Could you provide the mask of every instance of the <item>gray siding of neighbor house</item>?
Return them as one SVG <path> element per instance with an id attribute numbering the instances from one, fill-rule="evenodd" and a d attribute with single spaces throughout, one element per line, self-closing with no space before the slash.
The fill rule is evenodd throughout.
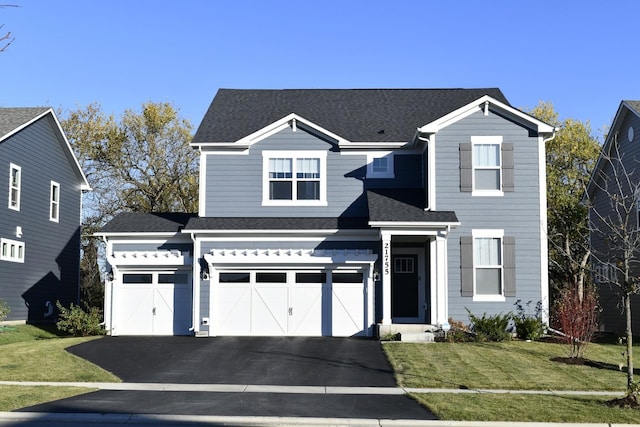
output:
<path id="1" fill-rule="evenodd" d="M 450 233 L 448 240 L 449 316 L 457 320 L 468 321 L 467 307 L 474 315 L 506 313 L 515 309 L 513 304 L 520 298 L 524 303 L 531 301 L 534 306 L 541 298 L 541 265 L 540 218 L 539 157 L 538 138 L 530 135 L 531 131 L 492 112 L 487 117 L 480 111 L 436 133 L 436 210 L 454 210 L 461 224 Z M 460 236 L 472 236 L 472 229 L 495 229 L 504 230 L 504 236 L 515 237 L 515 275 L 516 297 L 507 297 L 505 302 L 474 302 L 472 297 L 463 297 L 461 293 Z M 503 135 L 503 143 L 514 143 L 515 190 L 498 197 L 472 196 L 472 192 L 460 192 L 459 143 L 471 143 L 471 136 L 492 136 Z"/>
<path id="2" fill-rule="evenodd" d="M 631 182 L 640 182 L 640 119 L 634 114 L 629 112 L 620 123 L 618 137 L 619 150 L 623 155 L 624 163 L 627 170 L 636 172 Z M 598 285 L 599 302 L 602 309 L 599 321 L 599 328 L 605 331 L 623 334 L 626 326 L 625 316 L 618 287 L 612 284 L 603 283 Z M 604 214 L 610 210 L 609 195 L 601 192 L 592 197 L 590 201 L 599 212 Z M 640 295 L 633 295 L 632 300 L 632 331 L 640 331 Z M 610 254 L 610 252 L 599 234 L 591 234 L 591 241 L 594 254 Z M 634 141 L 629 142 L 628 137 L 629 126 L 633 126 L 635 133 Z M 603 161 L 603 173 L 610 176 L 611 165 Z M 595 269 L 597 262 L 594 258 L 592 268 Z M 590 218 L 595 218 L 592 213 Z M 609 262 L 614 263 L 612 258 Z M 622 279 L 619 274 L 618 279 Z M 636 275 L 640 274 L 637 270 Z M 595 284 L 595 275 L 593 275 L 594 280 Z"/>
<path id="3" fill-rule="evenodd" d="M 25 243 L 25 263 L 0 261 L 0 297 L 9 303 L 12 310 L 7 320 L 25 320 L 36 322 L 51 320 L 44 317 L 46 300 L 55 303 L 59 299 L 64 306 L 77 301 L 79 280 L 81 184 L 64 146 L 60 143 L 54 129 L 55 122 L 48 115 L 0 143 L 0 236 Z M 21 166 L 21 189 L 20 212 L 8 208 L 10 163 Z M 60 199 L 59 222 L 50 221 L 50 189 L 52 180 L 60 184 Z M 16 237 L 16 229 L 19 225 L 23 233 L 21 238 Z"/>
<path id="4" fill-rule="evenodd" d="M 206 201 L 206 216 L 213 217 L 255 216 L 268 217 L 296 216 L 300 217 L 309 216 L 317 217 L 367 216 L 367 208 L 364 193 L 365 186 L 380 188 L 393 186 L 398 187 L 421 187 L 420 155 L 395 155 L 395 171 L 396 179 L 366 179 L 367 154 L 341 154 L 335 146 L 301 129 L 294 131 L 287 128 L 253 145 L 248 154 L 228 155 L 208 155 L 206 163 L 206 194 L 200 194 Z M 262 150 L 276 151 L 281 150 L 283 154 L 303 150 L 327 151 L 326 167 L 327 193 L 327 206 L 262 206 L 263 161 Z"/>

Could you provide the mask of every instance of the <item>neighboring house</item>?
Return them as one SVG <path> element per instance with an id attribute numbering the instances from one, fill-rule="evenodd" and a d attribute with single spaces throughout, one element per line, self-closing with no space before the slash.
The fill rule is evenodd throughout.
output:
<path id="1" fill-rule="evenodd" d="M 598 227 L 598 214 L 604 217 L 611 215 L 627 223 L 628 236 L 634 239 L 636 230 L 640 227 L 640 194 L 634 194 L 634 189 L 640 189 L 640 101 L 622 101 L 615 116 L 604 143 L 601 155 L 594 169 L 585 197 L 589 207 L 591 236 L 593 281 L 597 286 L 599 294 L 599 302 L 602 309 L 599 321 L 599 328 L 604 331 L 613 332 L 621 334 L 625 332 L 626 323 L 620 291 L 615 284 L 625 277 L 620 269 L 622 263 L 617 262 L 623 258 L 616 256 L 616 252 L 610 244 L 613 240 L 612 235 L 607 228 L 600 227 L 601 231 L 596 231 Z M 640 331 L 640 319 L 637 315 L 640 305 L 640 296 L 634 294 L 631 299 L 634 313 L 632 331 Z M 615 174 L 612 168 L 622 166 L 626 171 L 624 179 L 620 180 L 620 185 L 616 184 Z M 612 209 L 617 201 L 619 207 L 624 203 L 626 207 L 614 213 Z M 635 268 L 633 273 L 636 277 L 640 273 Z M 609 161 L 604 153 L 614 159 Z"/>
<path id="2" fill-rule="evenodd" d="M 107 260 L 113 270 L 106 284 L 106 328 L 113 335 L 142 334 L 364 336 L 390 332 L 399 325 L 443 325 L 451 318 L 468 321 L 467 307 L 472 313 L 508 313 L 518 299 L 548 304 L 545 166 L 545 140 L 554 136 L 554 128 L 510 106 L 499 89 L 373 90 L 219 90 L 190 144 L 201 152 L 199 214 L 122 214 L 100 231 L 107 244 Z"/>
<path id="3" fill-rule="evenodd" d="M 0 108 L 0 297 L 10 305 L 11 313 L 6 320 L 40 322 L 55 319 L 52 315 L 56 301 L 68 306 L 72 302 L 77 303 L 79 291 L 81 200 L 82 192 L 90 187 L 76 159 L 53 110 L 49 108 Z"/>

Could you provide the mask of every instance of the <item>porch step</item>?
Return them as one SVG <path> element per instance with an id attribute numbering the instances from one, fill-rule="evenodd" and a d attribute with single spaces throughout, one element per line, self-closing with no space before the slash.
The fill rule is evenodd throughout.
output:
<path id="1" fill-rule="evenodd" d="M 412 332 L 404 333 L 400 333 L 400 341 L 405 342 L 435 342 L 435 335 L 431 332 L 420 332 L 418 333 Z"/>

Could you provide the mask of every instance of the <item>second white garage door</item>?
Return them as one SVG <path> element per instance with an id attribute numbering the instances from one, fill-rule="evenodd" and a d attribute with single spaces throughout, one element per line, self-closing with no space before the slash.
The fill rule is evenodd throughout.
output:
<path id="1" fill-rule="evenodd" d="M 366 335 L 366 308 L 367 300 L 362 272 L 358 272 L 250 271 L 229 271 L 220 273 L 213 293 L 214 335 L 253 335 L 276 336 L 286 335 L 303 336 L 343 336 Z"/>

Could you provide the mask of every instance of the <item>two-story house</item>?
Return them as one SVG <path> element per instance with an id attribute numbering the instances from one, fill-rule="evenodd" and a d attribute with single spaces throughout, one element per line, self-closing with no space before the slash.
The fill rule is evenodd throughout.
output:
<path id="1" fill-rule="evenodd" d="M 78 302 L 79 283 L 81 205 L 82 192 L 89 189 L 89 185 L 76 159 L 52 108 L 0 108 L 0 218 L 0 298 L 7 302 L 11 310 L 8 320 L 18 322 L 40 322 L 54 319 L 54 307 L 57 300 L 66 305 Z"/>
<path id="2" fill-rule="evenodd" d="M 394 331 L 394 325 L 443 325 L 451 318 L 467 321 L 467 308 L 474 313 L 508 313 L 517 299 L 548 304 L 545 168 L 545 140 L 554 136 L 554 128 L 510 106 L 499 89 L 258 90 L 219 90 L 190 144 L 200 152 L 200 194 L 198 215 L 172 214 L 122 214 L 100 231 L 107 244 L 107 260 L 113 270 L 106 284 L 106 326 L 112 335 L 141 334 L 365 336 Z"/>
<path id="3" fill-rule="evenodd" d="M 640 273 L 640 266 L 637 254 L 639 248 L 638 232 L 640 225 L 640 101 L 624 100 L 620 104 L 603 145 L 602 151 L 592 174 L 584 200 L 589 208 L 589 214 L 592 274 L 593 282 L 597 287 L 600 306 L 602 310 L 599 321 L 599 328 L 604 331 L 622 334 L 626 327 L 626 321 L 620 285 L 624 283 L 625 265 L 629 265 L 631 277 L 637 278 Z M 640 318 L 637 314 L 640 307 L 640 295 L 631 295 L 632 313 L 632 331 L 637 332 L 640 328 Z M 625 258 L 624 251 L 631 255 Z"/>

